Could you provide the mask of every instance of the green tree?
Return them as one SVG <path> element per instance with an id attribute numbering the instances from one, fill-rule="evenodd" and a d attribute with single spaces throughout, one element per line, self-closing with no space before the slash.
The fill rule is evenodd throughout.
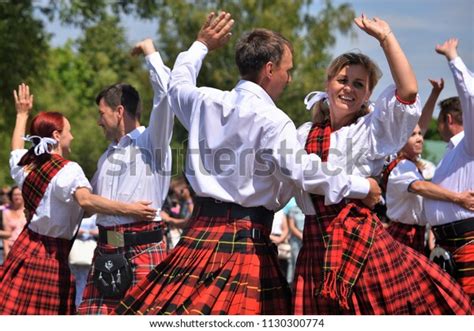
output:
<path id="1" fill-rule="evenodd" d="M 231 89 L 239 78 L 234 61 L 234 45 L 242 33 L 256 27 L 264 27 L 280 32 L 292 42 L 294 49 L 294 80 L 278 104 L 298 125 L 310 119 L 301 101 L 308 91 L 324 88 L 324 71 L 331 57 L 329 50 L 334 45 L 336 33 L 346 34 L 351 32 L 354 13 L 349 4 L 334 6 L 330 0 L 313 1 L 309 0 L 286 1 L 282 0 L 202 0 L 198 1 L 180 0 L 123 0 L 119 1 L 95 0 L 52 0 L 48 2 L 34 2 L 36 7 L 32 8 L 32 1 L 10 1 L 0 3 L 0 16 L 5 19 L 0 22 L 0 34 L 5 41 L 0 48 L 3 60 L 14 54 L 19 56 L 12 62 L 4 61 L 0 71 L 0 77 L 9 77 L 9 87 L 2 88 L 2 111 L 6 111 L 6 102 L 10 108 L 7 114 L 12 114 L 11 90 L 21 81 L 32 81 L 38 109 L 52 109 L 63 111 L 71 120 L 75 137 L 73 145 L 73 157 L 83 165 L 89 176 L 95 168 L 95 162 L 107 144 L 95 122 L 96 117 L 95 94 L 105 86 L 118 81 L 124 81 L 136 86 L 142 95 L 144 110 L 150 110 L 152 92 L 149 86 L 147 74 L 142 65 L 142 60 L 129 58 L 129 47 L 119 23 L 121 14 L 134 15 L 141 19 L 156 20 L 159 24 L 155 41 L 166 63 L 171 67 L 177 54 L 190 46 L 208 12 L 222 10 L 231 12 L 236 22 L 230 44 L 217 52 L 211 53 L 204 63 L 198 84 L 226 89 Z M 33 9 L 47 15 L 50 19 L 58 18 L 65 24 L 71 24 L 83 28 L 83 35 L 77 40 L 58 48 L 49 50 L 47 43 L 48 39 L 41 22 L 33 17 Z M 175 162 L 182 160 L 187 134 L 178 123 L 175 127 L 172 145 L 175 149 Z M 8 157 L 7 148 L 2 148 L 1 162 L 5 165 Z M 10 122 L 2 126 L 11 132 L 14 117 L 10 116 Z M 142 120 L 146 125 L 149 113 L 145 111 Z M 6 171 L 2 171 L 0 182 L 5 181 Z M 180 173 L 181 161 L 176 171 Z"/>
<path id="2" fill-rule="evenodd" d="M 0 95 L 0 183 L 12 182 L 9 175 L 8 163 L 11 134 L 15 119 L 15 115 L 12 91 L 23 81 L 29 81 L 40 74 L 42 64 L 47 59 L 49 36 L 45 33 L 43 23 L 38 19 L 33 16 L 33 8 L 32 1 L 19 0 L 21 1 L 0 1 Z"/>
<path id="3" fill-rule="evenodd" d="M 96 168 L 96 162 L 105 149 L 108 143 L 105 139 L 101 129 L 97 124 L 97 107 L 95 103 L 95 96 L 106 86 L 119 82 L 126 82 L 132 84 L 141 94 L 143 106 L 143 122 L 147 125 L 152 103 L 152 93 L 148 79 L 147 73 L 142 64 L 144 60 L 130 56 L 130 46 L 126 40 L 124 31 L 117 18 L 104 17 L 96 24 L 85 29 L 83 35 L 77 41 L 70 41 L 62 47 L 52 49 L 42 79 L 43 83 L 35 82 L 34 93 L 38 95 L 36 102 L 37 109 L 57 110 L 65 114 L 71 122 L 72 132 L 75 138 L 72 145 L 72 153 L 71 158 L 78 161 L 90 179 Z"/>

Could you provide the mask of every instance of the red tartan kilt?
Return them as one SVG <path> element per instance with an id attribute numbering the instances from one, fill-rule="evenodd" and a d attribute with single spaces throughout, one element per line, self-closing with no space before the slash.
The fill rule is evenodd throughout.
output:
<path id="1" fill-rule="evenodd" d="M 324 249 L 318 225 L 314 216 L 307 216 L 305 222 L 305 229 L 303 245 L 298 258 L 295 274 L 295 314 L 309 314 L 313 315 L 328 314 L 471 314 L 470 301 L 459 285 L 446 273 L 429 261 L 426 257 L 394 240 L 383 228 L 380 223 L 377 228 L 377 232 L 366 263 L 354 287 L 349 302 L 350 310 L 343 310 L 336 302 L 316 294 L 321 284 Z"/>
<path id="2" fill-rule="evenodd" d="M 470 297 L 474 303 L 474 231 L 463 234 L 462 238 L 454 240 L 447 240 L 439 242 L 439 245 L 451 252 L 455 261 L 457 270 L 456 279 L 461 285 L 463 289 Z"/>
<path id="3" fill-rule="evenodd" d="M 105 254 L 124 253 L 131 265 L 132 271 L 132 285 L 125 294 L 126 295 L 132 291 L 136 284 L 143 280 L 150 271 L 156 266 L 164 260 L 167 255 L 166 245 L 164 241 L 142 245 L 130 246 L 123 248 L 118 248 L 99 242 L 95 252 L 93 260 L 95 260 L 99 250 Z M 77 313 L 82 315 L 99 314 L 108 314 L 112 313 L 119 303 L 120 299 L 103 298 L 93 282 L 94 269 L 91 268 L 84 291 L 82 301 L 77 310 Z M 151 231 L 156 229 L 158 223 L 148 222 L 137 222 L 138 223 L 108 227 L 105 229 L 120 232 L 130 232 Z"/>
<path id="4" fill-rule="evenodd" d="M 391 222 L 387 229 L 387 231 L 394 239 L 403 244 L 415 250 L 424 255 L 425 253 L 425 234 L 426 230 L 425 226 L 404 224 L 399 222 Z"/>
<path id="5" fill-rule="evenodd" d="M 115 313 L 122 314 L 239 314 L 243 315 L 260 314 L 289 314 L 291 310 L 291 293 L 285 278 L 279 269 L 276 248 L 267 240 L 244 238 L 240 240 L 235 239 L 239 230 L 245 229 L 258 228 L 268 237 L 270 231 L 262 225 L 254 224 L 248 220 L 232 220 L 225 218 L 199 216 L 191 219 L 187 229 L 174 249 L 165 261 L 155 268 L 119 306 Z"/>
<path id="6" fill-rule="evenodd" d="M 25 227 L 15 242 L 0 272 L 0 313 L 6 315 L 10 314 L 33 315 L 63 315 L 75 313 L 75 283 L 68 264 L 68 257 L 72 242 L 69 240 L 44 236 L 38 234 Z"/>

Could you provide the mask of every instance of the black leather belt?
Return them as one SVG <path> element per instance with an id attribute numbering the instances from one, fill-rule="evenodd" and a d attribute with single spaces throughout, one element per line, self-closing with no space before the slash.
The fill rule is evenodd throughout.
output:
<path id="1" fill-rule="evenodd" d="M 466 233 L 474 230 L 474 218 L 470 218 L 446 224 L 432 227 L 433 232 L 437 240 L 443 240 L 452 238 L 456 238 Z"/>
<path id="2" fill-rule="evenodd" d="M 110 245 L 116 247 L 122 247 L 140 245 L 160 242 L 163 238 L 163 233 L 161 228 L 152 231 L 140 232 L 121 232 L 108 230 L 99 226 L 99 242 Z"/>
<path id="3" fill-rule="evenodd" d="M 247 219 L 253 222 L 265 225 L 266 226 L 271 226 L 275 212 L 269 210 L 264 207 L 244 207 L 235 203 L 218 201 L 212 198 L 196 197 L 196 206 L 194 209 L 194 216 L 199 216 L 197 215 L 212 217 L 227 217 L 231 219 Z"/>

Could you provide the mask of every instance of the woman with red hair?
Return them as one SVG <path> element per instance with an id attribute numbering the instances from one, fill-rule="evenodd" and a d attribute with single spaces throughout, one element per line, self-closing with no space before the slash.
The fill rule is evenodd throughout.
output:
<path id="1" fill-rule="evenodd" d="M 33 98 L 27 85 L 21 84 L 14 94 L 17 117 L 12 139 L 12 150 L 10 158 L 11 175 L 21 189 L 25 203 L 25 209 L 27 224 L 13 246 L 0 272 L 0 314 L 75 314 L 75 284 L 68 265 L 68 257 L 73 241 L 82 218 L 83 209 L 88 213 L 96 213 L 126 215 L 149 220 L 154 218 L 156 210 L 148 206 L 149 202 L 136 202 L 131 204 L 113 201 L 92 194 L 90 185 L 81 168 L 77 163 L 67 160 L 73 138 L 69 121 L 59 112 L 41 112 L 32 121 L 29 136 L 24 138 L 27 120 L 33 104 Z M 34 145 L 28 150 L 24 150 L 24 139 Z"/>

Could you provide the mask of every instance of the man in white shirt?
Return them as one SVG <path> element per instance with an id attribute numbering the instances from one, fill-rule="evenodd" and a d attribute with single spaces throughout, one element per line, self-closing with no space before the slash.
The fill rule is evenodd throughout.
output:
<path id="1" fill-rule="evenodd" d="M 444 141 L 448 143 L 447 150 L 448 151 L 455 147 L 461 140 L 464 136 L 463 117 L 462 111 L 461 102 L 459 97 L 451 97 L 443 100 L 439 103 L 440 108 L 440 112 L 438 118 L 438 131 Z"/>
<path id="2" fill-rule="evenodd" d="M 171 153 L 170 144 L 174 116 L 169 107 L 167 92 L 170 70 L 165 66 L 151 39 L 147 39 L 137 44 L 133 51 L 136 54 L 144 54 L 149 71 L 150 79 L 154 92 L 153 107 L 148 128 L 140 125 L 140 115 L 141 109 L 139 93 L 129 84 L 115 84 L 101 91 L 96 99 L 99 109 L 99 117 L 98 124 L 103 128 L 105 137 L 112 142 L 99 160 L 97 170 L 91 183 L 96 194 L 118 201 L 148 201 L 152 207 L 159 211 L 168 192 L 171 170 Z M 166 246 L 163 240 L 161 220 L 157 214 L 154 222 L 148 222 L 124 216 L 98 214 L 96 223 L 99 227 L 98 248 L 93 259 L 106 254 L 118 253 L 125 256 L 129 263 L 133 274 L 131 288 L 166 257 Z M 79 314 L 109 314 L 120 301 L 120 295 L 113 296 L 98 289 L 93 282 L 104 282 L 113 289 L 117 287 L 119 278 L 109 279 L 100 272 L 96 261 L 89 276 L 82 303 L 78 309 Z M 105 260 L 105 267 L 110 266 L 115 260 Z"/>
<path id="3" fill-rule="evenodd" d="M 369 205 L 377 202 L 380 196 L 380 189 L 364 178 L 346 175 L 341 169 L 326 167 L 315 154 L 308 155 L 297 139 L 296 128 L 288 116 L 273 103 L 291 80 L 290 72 L 293 66 L 291 44 L 279 34 L 265 29 L 257 29 L 241 38 L 236 47 L 236 60 L 242 79 L 232 91 L 222 91 L 214 88 L 196 87 L 196 81 L 203 60 L 207 53 L 227 43 L 233 23 L 230 14 L 223 12 L 217 16 L 211 12 L 191 48 L 178 56 L 170 79 L 169 98 L 172 109 L 189 133 L 186 176 L 197 196 L 193 215 L 179 242 L 167 260 L 170 263 L 160 265 L 138 286 L 146 291 L 136 290 L 123 300 L 115 312 L 123 314 L 137 313 L 144 314 L 291 314 L 291 294 L 284 275 L 279 271 L 276 251 L 268 239 L 274 212 L 286 204 L 298 188 L 325 195 L 328 202 L 337 202 L 346 197 L 363 198 L 371 191 L 366 200 Z"/>
<path id="4" fill-rule="evenodd" d="M 460 120 L 455 121 L 456 116 L 449 113 L 439 120 L 439 129 L 445 140 L 451 134 L 456 134 L 451 139 L 451 144 L 436 170 L 432 182 L 452 191 L 458 192 L 469 191 L 474 191 L 474 130 L 473 126 L 474 98 L 474 75 L 465 65 L 457 52 L 458 40 L 454 38 L 436 46 L 436 52 L 446 57 L 450 68 L 453 74 L 462 110 L 462 121 L 464 131 L 460 131 Z M 444 201 L 425 199 L 425 212 L 427 220 L 432 226 L 438 244 L 451 252 L 456 263 L 457 270 L 455 277 L 462 286 L 465 292 L 470 295 L 471 299 L 474 299 L 474 246 L 474 212 L 467 210 L 456 204 Z M 457 122 L 457 130 L 448 134 L 453 123 L 449 122 Z M 444 117 L 449 120 L 445 121 Z"/>

